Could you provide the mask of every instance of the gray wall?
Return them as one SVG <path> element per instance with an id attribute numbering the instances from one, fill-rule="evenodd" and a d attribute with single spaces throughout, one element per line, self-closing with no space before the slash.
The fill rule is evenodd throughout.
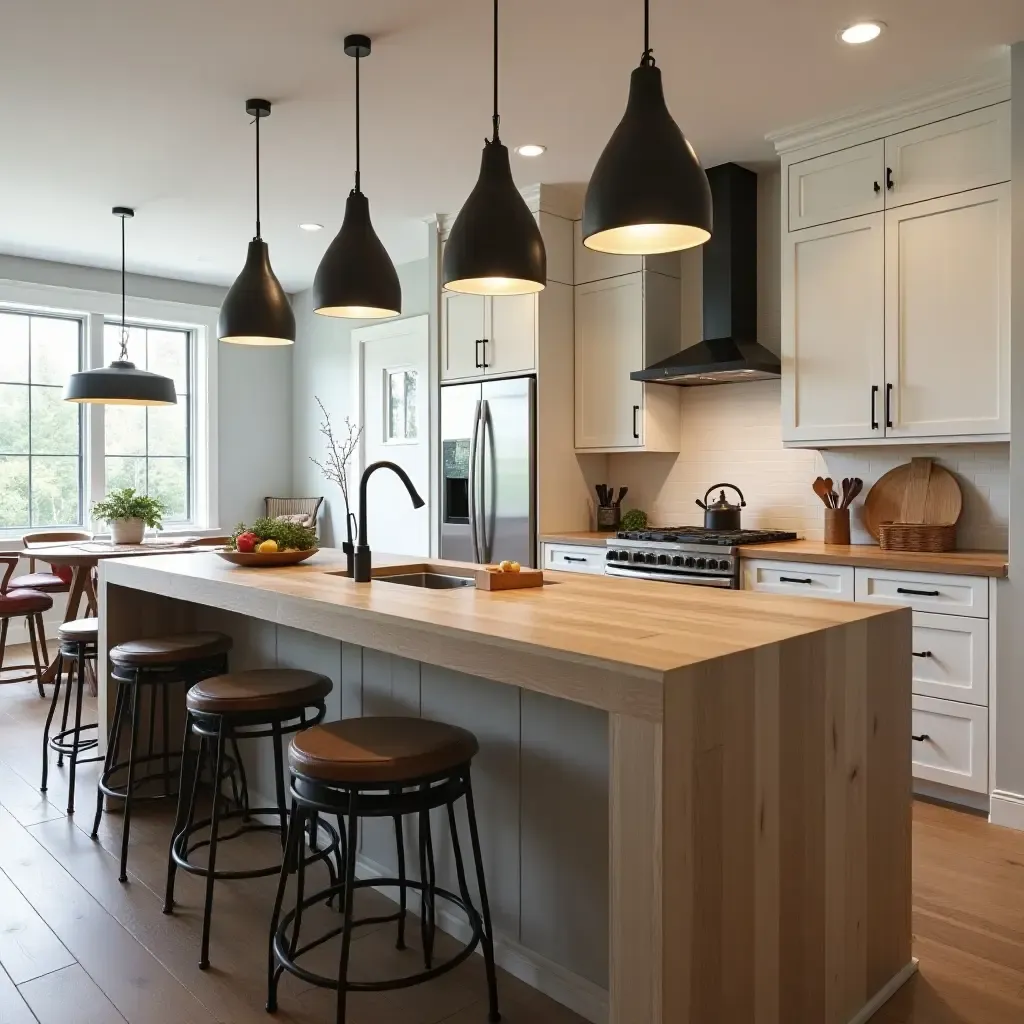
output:
<path id="1" fill-rule="evenodd" d="M 344 435 L 343 421 L 346 415 L 354 415 L 351 355 L 351 331 L 379 321 L 351 320 L 321 316 L 313 312 L 311 290 L 295 295 L 293 302 L 297 321 L 297 342 L 294 349 L 292 371 L 292 491 L 297 496 L 325 495 L 325 504 L 320 523 L 322 543 L 339 546 L 344 538 L 344 507 L 340 489 L 323 478 L 318 468 L 309 461 L 311 453 L 323 462 L 324 443 L 319 431 L 321 415 L 314 397 L 319 397 L 326 407 L 336 434 Z M 397 266 L 402 288 L 403 316 L 421 315 L 430 311 L 429 260 L 425 258 Z"/>
<path id="2" fill-rule="evenodd" d="M 291 405 L 292 349 L 288 347 L 266 349 L 218 345 L 218 520 L 211 526 L 229 528 L 262 513 L 264 496 L 291 493 L 292 425 Z M 68 264 L 0 255 L 0 279 L 116 294 L 120 292 L 120 272 Z M 127 276 L 128 296 L 219 308 L 226 289 L 209 285 L 131 274 Z"/>

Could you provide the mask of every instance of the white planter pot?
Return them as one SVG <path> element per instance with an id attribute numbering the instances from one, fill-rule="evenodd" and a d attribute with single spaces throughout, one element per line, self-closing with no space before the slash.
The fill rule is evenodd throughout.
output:
<path id="1" fill-rule="evenodd" d="M 109 522 L 113 544 L 140 544 L 144 538 L 145 525 L 144 520 L 137 518 L 117 519 Z"/>

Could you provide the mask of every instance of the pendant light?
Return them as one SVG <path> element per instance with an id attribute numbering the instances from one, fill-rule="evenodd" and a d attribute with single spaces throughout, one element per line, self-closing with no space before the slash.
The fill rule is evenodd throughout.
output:
<path id="1" fill-rule="evenodd" d="M 546 252 L 538 224 L 515 186 L 511 173 L 508 150 L 499 139 L 498 86 L 498 0 L 493 1 L 493 138 L 485 141 L 478 180 L 454 222 L 445 246 L 443 258 L 443 285 L 449 291 L 488 295 L 508 295 L 534 293 L 544 289 L 546 281 Z"/>
<path id="2" fill-rule="evenodd" d="M 256 234 L 249 244 L 245 265 L 226 295 L 218 319 L 218 337 L 222 342 L 255 346 L 276 346 L 293 344 L 296 336 L 295 317 L 287 296 L 270 264 L 268 246 L 261 236 L 260 207 L 260 163 L 259 132 L 260 120 L 270 115 L 271 103 L 263 99 L 246 100 L 246 112 L 255 119 L 256 131 Z"/>
<path id="3" fill-rule="evenodd" d="M 639 67 L 632 71 L 626 112 L 601 154 L 587 188 L 582 217 L 583 243 L 589 248 L 607 253 L 634 255 L 664 253 L 701 245 L 710 238 L 712 227 L 712 198 L 706 175 L 693 149 L 670 115 L 665 102 L 660 69 L 656 67 L 649 41 L 649 0 L 644 0 L 644 50 Z"/>
<path id="4" fill-rule="evenodd" d="M 313 286 L 314 312 L 328 316 L 347 318 L 374 319 L 400 315 L 401 309 L 401 287 L 394 264 L 374 230 L 370 220 L 368 202 L 361 190 L 360 109 L 360 61 L 371 53 L 371 39 L 364 35 L 353 34 L 345 37 L 344 52 L 355 59 L 355 120 L 356 164 L 354 186 L 347 199 L 344 219 L 340 230 L 325 252 L 317 269 Z"/>
<path id="5" fill-rule="evenodd" d="M 119 358 L 106 367 L 77 372 L 71 375 L 64 393 L 65 401 L 89 404 L 146 405 L 173 405 L 177 403 L 174 381 L 170 378 L 136 368 L 127 358 L 128 331 L 125 314 L 126 298 L 125 269 L 125 220 L 134 217 L 134 210 L 126 207 L 114 207 L 112 213 L 121 219 L 121 345 Z"/>

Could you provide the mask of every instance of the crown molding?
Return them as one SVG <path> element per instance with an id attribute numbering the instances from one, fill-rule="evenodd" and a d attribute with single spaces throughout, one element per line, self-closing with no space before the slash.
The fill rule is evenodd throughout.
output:
<path id="1" fill-rule="evenodd" d="M 1008 65 L 1001 61 L 1001 67 L 983 74 L 966 77 L 941 88 L 906 95 L 902 100 L 887 105 L 859 108 L 836 117 L 805 122 L 769 133 L 765 138 L 775 146 L 776 152 L 780 155 L 871 129 L 877 138 L 890 133 L 886 129 L 908 118 L 925 118 L 929 115 L 951 116 L 960 111 L 944 109 L 958 106 L 963 112 L 1010 99 L 1010 78 Z"/>

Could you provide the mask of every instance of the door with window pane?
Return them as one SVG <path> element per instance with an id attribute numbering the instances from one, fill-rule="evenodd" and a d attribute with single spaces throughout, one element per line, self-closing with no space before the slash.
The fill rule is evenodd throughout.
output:
<path id="1" fill-rule="evenodd" d="M 106 491 L 128 487 L 163 500 L 169 509 L 164 524 L 190 521 L 192 517 L 192 487 L 190 433 L 190 388 L 191 332 L 184 330 L 138 326 L 130 326 L 128 342 L 128 357 L 140 368 L 169 377 L 175 382 L 178 405 L 153 407 L 110 405 L 104 407 L 104 434 Z M 116 359 L 120 348 L 121 328 L 119 324 L 106 324 L 104 336 L 105 362 Z"/>
<path id="2" fill-rule="evenodd" d="M 0 313 L 0 531 L 42 527 L 74 526 L 82 523 L 81 406 L 63 402 L 64 388 L 70 375 L 80 370 L 82 327 L 79 319 L 5 311 Z"/>

